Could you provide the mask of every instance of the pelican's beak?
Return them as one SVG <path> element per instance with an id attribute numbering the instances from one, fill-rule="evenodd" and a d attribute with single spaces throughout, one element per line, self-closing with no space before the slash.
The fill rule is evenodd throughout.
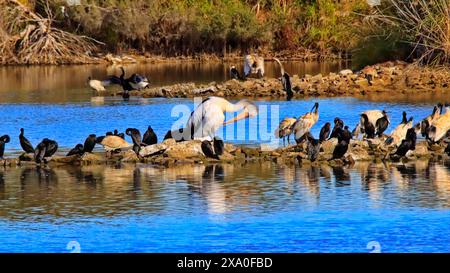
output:
<path id="1" fill-rule="evenodd" d="M 229 124 L 234 123 L 240 120 L 245 119 L 250 117 L 250 115 L 248 111 L 244 111 L 240 113 L 235 117 L 223 123 L 223 125 L 225 125 Z"/>

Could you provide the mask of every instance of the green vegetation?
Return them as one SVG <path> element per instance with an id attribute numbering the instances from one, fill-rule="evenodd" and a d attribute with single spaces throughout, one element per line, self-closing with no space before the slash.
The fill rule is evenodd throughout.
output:
<path id="1" fill-rule="evenodd" d="M 354 35 L 355 29 L 361 25 L 363 17 L 357 14 L 367 12 L 369 8 L 365 0 L 342 1 L 330 0 L 305 1 L 297 0 L 137 0 L 133 1 L 113 0 L 81 0 L 81 5 L 66 7 L 64 15 L 61 11 L 61 6 L 66 5 L 64 1 L 51 2 L 60 26 L 74 32 L 92 37 L 106 44 L 106 49 L 118 52 L 125 50 L 147 51 L 155 54 L 174 55 L 189 55 L 199 53 L 208 53 L 223 54 L 236 52 L 240 53 L 251 48 L 259 48 L 266 51 L 308 49 L 327 55 L 350 51 L 359 39 Z"/>
<path id="2" fill-rule="evenodd" d="M 312 56 L 327 57 L 351 56 L 358 67 L 377 62 L 395 59 L 411 60 L 415 59 L 424 64 L 448 64 L 450 60 L 450 0 L 382 0 L 380 6 L 370 7 L 366 0 L 132 0 L 82 0 L 76 5 L 69 5 L 67 0 L 0 0 L 0 52 L 0 63 L 38 63 L 47 60 L 51 63 L 66 63 L 74 59 L 78 62 L 84 62 L 84 58 L 96 51 L 118 53 L 131 52 L 156 54 L 166 56 L 189 56 L 206 53 L 221 56 L 229 54 L 240 54 L 257 49 L 264 54 L 273 53 L 289 56 L 300 56 L 312 51 Z M 34 15 L 31 21 L 25 9 L 29 9 Z M 47 29 L 46 25 L 50 25 L 51 35 L 45 35 Z M 50 46 L 53 39 L 57 42 L 56 46 Z M 34 48 L 31 52 L 26 45 Z M 40 44 L 47 45 L 42 50 Z M 58 55 L 54 59 L 51 54 Z"/>

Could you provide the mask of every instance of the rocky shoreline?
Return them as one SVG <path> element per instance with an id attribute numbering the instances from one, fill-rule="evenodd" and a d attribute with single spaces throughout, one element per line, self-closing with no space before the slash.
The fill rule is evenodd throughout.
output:
<path id="1" fill-rule="evenodd" d="M 297 75 L 291 75 L 293 98 L 316 97 L 352 96 L 358 96 L 372 94 L 407 94 L 440 93 L 445 94 L 450 93 L 450 70 L 442 68 L 425 68 L 399 61 L 383 63 L 366 67 L 360 71 L 355 72 L 348 69 L 326 75 L 306 75 L 301 78 Z M 190 98 L 200 96 L 215 96 L 231 98 L 259 98 L 282 99 L 286 98 L 287 94 L 282 88 L 280 80 L 276 78 L 267 78 L 259 79 L 249 78 L 243 82 L 234 79 L 219 83 L 214 82 L 207 84 L 185 83 L 159 87 L 155 87 L 129 93 L 133 96 L 141 96 L 145 98 L 159 97 L 176 98 Z M 106 91 L 97 95 L 104 96 L 110 96 L 121 95 L 121 92 Z"/>
<path id="2" fill-rule="evenodd" d="M 108 159 L 104 153 L 86 153 L 81 156 L 62 156 L 56 155 L 48 160 L 47 164 L 51 166 L 72 165 L 93 165 L 127 163 L 144 163 L 158 166 L 169 167 L 176 165 L 185 164 L 228 163 L 239 163 L 265 161 L 269 161 L 279 164 L 326 164 L 333 166 L 352 164 L 361 161 L 384 162 L 403 162 L 421 160 L 449 160 L 450 156 L 444 152 L 447 143 L 429 145 L 425 140 L 417 143 L 415 150 L 409 151 L 405 157 L 400 158 L 392 156 L 396 149 L 387 147 L 378 139 L 368 141 L 364 140 L 351 140 L 348 151 L 343 159 L 332 159 L 333 151 L 337 143 L 337 139 L 331 139 L 322 143 L 320 152 L 316 161 L 312 162 L 307 159 L 307 143 L 272 149 L 264 146 L 256 147 L 236 146 L 225 142 L 224 153 L 217 159 L 209 158 L 204 155 L 201 148 L 201 141 L 196 140 L 181 142 L 176 142 L 171 138 L 160 143 L 148 146 L 141 149 L 139 156 L 131 150 L 127 150 L 116 153 Z M 24 153 L 17 158 L 8 158 L 0 161 L 0 166 L 11 167 L 26 165 L 36 165 L 31 154 Z"/>

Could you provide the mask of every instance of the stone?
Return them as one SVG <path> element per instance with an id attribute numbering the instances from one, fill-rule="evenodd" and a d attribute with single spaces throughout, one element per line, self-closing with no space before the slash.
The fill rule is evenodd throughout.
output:
<path id="1" fill-rule="evenodd" d="M 145 157 L 150 156 L 164 152 L 170 145 L 175 145 L 176 143 L 174 139 L 168 139 L 163 142 L 164 143 L 149 145 L 144 147 L 143 146 L 139 152 L 139 154 L 141 157 Z"/>
<path id="2" fill-rule="evenodd" d="M 344 69 L 343 71 L 342 69 L 339 73 L 340 76 L 347 76 L 353 74 L 353 71 L 349 69 Z"/>
<path id="3" fill-rule="evenodd" d="M 101 156 L 97 154 L 91 153 L 85 153 L 80 157 L 80 161 L 84 163 L 97 163 L 101 162 L 106 161 L 105 157 Z"/>
<path id="4" fill-rule="evenodd" d="M 321 146 L 321 150 L 326 154 L 332 154 L 334 150 L 334 149 L 338 142 L 337 138 L 333 138 L 322 142 Z"/>
<path id="5" fill-rule="evenodd" d="M 170 146 L 164 151 L 164 155 L 171 158 L 184 159 L 195 157 L 204 157 L 204 155 L 201 148 L 201 141 L 197 140 L 189 140 L 191 141 L 187 141 L 179 142 L 175 144 Z"/>
<path id="6" fill-rule="evenodd" d="M 138 162 L 139 160 L 139 158 L 136 153 L 132 150 L 129 150 L 121 152 L 122 159 L 120 160 L 123 162 Z"/>

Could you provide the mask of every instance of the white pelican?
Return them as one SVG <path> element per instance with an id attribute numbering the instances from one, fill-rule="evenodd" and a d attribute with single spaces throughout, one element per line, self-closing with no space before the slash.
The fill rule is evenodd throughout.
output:
<path id="1" fill-rule="evenodd" d="M 293 129 L 295 137 L 296 142 L 298 143 L 302 141 L 302 138 L 305 133 L 309 132 L 313 125 L 318 121 L 319 115 L 318 110 L 319 104 L 316 102 L 310 112 L 309 112 L 302 116 L 297 119 L 293 126 Z"/>
<path id="2" fill-rule="evenodd" d="M 293 126 L 297 119 L 295 118 L 285 117 L 280 123 L 278 127 L 275 131 L 274 133 L 276 138 L 282 138 L 283 140 L 283 145 L 285 145 L 285 139 L 287 136 L 288 140 L 288 144 L 290 144 L 290 136 L 293 132 Z"/>
<path id="3" fill-rule="evenodd" d="M 441 115 L 436 119 L 432 122 L 430 128 L 428 132 L 428 137 L 432 142 L 436 142 L 444 138 L 449 135 L 450 129 L 450 111 L 449 111 L 442 115 Z"/>
<path id="4" fill-rule="evenodd" d="M 385 144 L 389 145 L 398 146 L 401 144 L 402 140 L 406 138 L 407 130 L 413 127 L 412 121 L 413 123 L 413 119 L 411 116 L 409 120 L 408 121 L 406 116 L 406 112 L 403 112 L 403 116 L 402 121 L 392 132 L 390 136 L 386 139 Z"/>
<path id="5" fill-rule="evenodd" d="M 248 77 L 248 75 L 253 74 L 257 74 L 259 78 L 263 77 L 265 72 L 264 67 L 264 58 L 260 57 L 255 54 L 246 54 L 244 60 L 244 77 Z"/>
<path id="6" fill-rule="evenodd" d="M 217 97 L 208 97 L 192 112 L 187 124 L 188 131 L 187 129 L 186 131 L 191 133 L 191 139 L 212 140 L 214 137 L 216 132 L 220 126 L 233 123 L 239 121 L 239 120 L 256 116 L 258 112 L 257 106 L 245 99 L 241 100 L 234 104 L 223 98 Z M 238 112 L 242 111 L 235 117 L 225 122 L 225 112 Z"/>

